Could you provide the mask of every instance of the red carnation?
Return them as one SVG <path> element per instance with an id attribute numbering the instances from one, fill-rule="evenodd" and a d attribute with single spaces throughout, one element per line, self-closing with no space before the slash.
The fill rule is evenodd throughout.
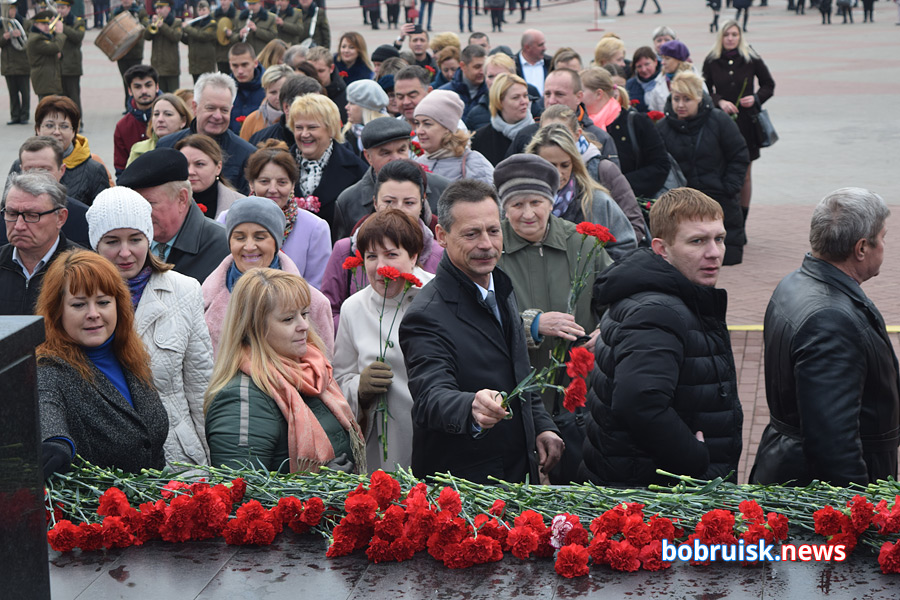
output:
<path id="1" fill-rule="evenodd" d="M 505 512 L 506 504 L 504 500 L 499 499 L 495 500 L 488 512 L 490 514 L 500 518 L 502 518 Z"/>
<path id="2" fill-rule="evenodd" d="M 571 544 L 560 549 L 557 556 L 555 564 L 555 571 L 560 575 L 567 578 L 571 578 L 588 575 L 589 571 L 588 563 L 589 553 L 585 547 L 575 544 Z"/>
<path id="3" fill-rule="evenodd" d="M 343 70 L 341 70 L 340 72 L 339 70 L 339 75 L 343 78 L 347 78 L 349 75 L 347 71 Z"/>
<path id="4" fill-rule="evenodd" d="M 351 524 L 366 525 L 374 524 L 378 503 L 375 498 L 368 494 L 359 494 L 348 498 L 345 502 L 345 506 L 346 516 L 344 520 Z"/>
<path id="5" fill-rule="evenodd" d="M 410 286 L 419 288 L 423 285 L 421 281 L 417 277 L 410 273 L 401 273 L 400 278 L 404 279 Z"/>
<path id="6" fill-rule="evenodd" d="M 627 541 L 610 541 L 606 554 L 606 558 L 611 568 L 620 571 L 632 572 L 638 570 L 641 565 L 639 558 L 639 550 Z"/>
<path id="7" fill-rule="evenodd" d="M 672 567 L 672 562 L 662 560 L 662 540 L 653 540 L 642 548 L 639 553 L 639 559 L 644 569 L 648 571 L 656 571 Z"/>
<path id="8" fill-rule="evenodd" d="M 883 574 L 900 573 L 900 541 L 893 543 L 885 541 L 880 550 L 878 558 L 878 562 Z"/>
<path id="9" fill-rule="evenodd" d="M 304 511 L 301 517 L 301 521 L 305 524 L 310 527 L 318 526 L 325 511 L 324 503 L 320 497 L 311 497 L 304 505 Z"/>
<path id="10" fill-rule="evenodd" d="M 665 116 L 663 112 L 657 111 L 650 111 L 646 114 L 651 120 L 655 122 L 660 120 L 664 118 Z"/>
<path id="11" fill-rule="evenodd" d="M 739 503 L 739 511 L 742 515 L 743 520 L 755 523 L 761 523 L 765 521 L 765 516 L 762 509 L 755 500 L 745 500 Z"/>
<path id="12" fill-rule="evenodd" d="M 80 541 L 80 529 L 68 520 L 59 520 L 56 524 L 48 533 L 48 541 L 52 549 L 59 552 L 69 552 L 79 545 Z"/>
<path id="13" fill-rule="evenodd" d="M 103 538 L 102 525 L 98 523 L 82 523 L 78 525 L 79 547 L 84 551 L 94 551 L 103 548 Z"/>
<path id="14" fill-rule="evenodd" d="M 459 515 L 462 509 L 461 499 L 459 493 L 455 490 L 449 487 L 444 487 L 438 498 L 438 504 L 442 510 L 449 513 L 455 517 Z"/>
<path id="15" fill-rule="evenodd" d="M 611 541 L 605 532 L 598 532 L 593 538 L 588 548 L 589 553 L 594 564 L 596 565 L 608 563 L 607 552 Z"/>
<path id="16" fill-rule="evenodd" d="M 131 507 L 125 494 L 120 489 L 113 487 L 109 487 L 103 494 L 100 499 L 97 514 L 101 516 L 122 516 L 126 515 Z"/>
<path id="17" fill-rule="evenodd" d="M 371 562 L 376 563 L 392 561 L 394 557 L 394 555 L 391 549 L 391 542 L 377 536 L 372 538 L 371 542 L 366 550 L 366 555 Z"/>
<path id="18" fill-rule="evenodd" d="M 652 534 L 649 526 L 645 524 L 640 516 L 633 515 L 626 518 L 622 531 L 626 540 L 637 548 L 641 548 L 651 542 L 652 538 Z"/>
<path id="19" fill-rule="evenodd" d="M 176 496 L 179 490 L 190 490 L 190 486 L 181 481 L 171 480 L 162 488 L 161 495 L 164 499 L 169 500 Z"/>
<path id="20" fill-rule="evenodd" d="M 584 236 L 592 236 L 598 239 L 602 243 L 616 242 L 616 238 L 611 233 L 608 228 L 601 225 L 584 221 L 576 226 L 576 232 Z"/>
<path id="21" fill-rule="evenodd" d="M 381 520 L 375 523 L 374 528 L 375 535 L 389 542 L 403 535 L 404 525 L 406 513 L 399 505 L 392 505 L 385 511 Z"/>
<path id="22" fill-rule="evenodd" d="M 787 539 L 789 526 L 788 519 L 785 515 L 770 512 L 767 516 L 767 524 L 774 534 L 776 540 L 783 540 Z"/>
<path id="23" fill-rule="evenodd" d="M 411 559 L 414 555 L 416 551 L 416 546 L 408 537 L 401 537 L 391 542 L 391 551 L 393 554 L 395 560 L 399 562 Z"/>
<path id="24" fill-rule="evenodd" d="M 538 532 L 542 531 L 545 527 L 543 517 L 538 513 L 529 509 L 524 511 L 514 519 L 514 525 L 517 527 L 529 527 Z"/>
<path id="25" fill-rule="evenodd" d="M 242 115 L 235 118 L 235 121 L 239 123 L 243 123 L 246 119 L 247 117 L 246 115 Z"/>
<path id="26" fill-rule="evenodd" d="M 159 529 L 160 535 L 164 541 L 175 542 L 184 542 L 191 539 L 194 521 L 196 506 L 190 496 L 183 495 L 175 497 L 165 510 L 165 517 Z"/>
<path id="27" fill-rule="evenodd" d="M 247 488 L 245 480 L 242 478 L 236 478 L 230 483 L 231 489 L 231 499 L 233 503 L 238 503 L 242 502 L 244 496 Z"/>
<path id="28" fill-rule="evenodd" d="M 814 520 L 815 532 L 820 535 L 827 537 L 832 536 L 840 532 L 841 526 L 841 518 L 842 514 L 829 505 L 827 505 L 813 513 Z"/>
<path id="29" fill-rule="evenodd" d="M 219 494 L 213 492 L 210 488 L 201 491 L 193 497 L 195 521 L 192 533 L 192 539 L 198 540 L 214 538 L 219 536 L 222 529 L 228 522 L 230 508 Z"/>
<path id="30" fill-rule="evenodd" d="M 350 256 L 345 259 L 342 266 L 343 270 L 353 270 L 363 265 L 363 260 L 359 251 L 357 250 L 354 256 Z"/>
<path id="31" fill-rule="evenodd" d="M 513 527 L 507 534 L 506 546 L 514 556 L 520 559 L 525 560 L 537 549 L 539 540 L 538 535 L 531 527 Z"/>
<path id="32" fill-rule="evenodd" d="M 856 495 L 852 500 L 847 502 L 847 506 L 851 508 L 851 519 L 855 533 L 859 534 L 866 530 L 872 522 L 874 515 L 874 505 L 869 502 L 864 496 Z"/>
<path id="33" fill-rule="evenodd" d="M 378 470 L 371 475 L 370 479 L 369 492 L 377 501 L 380 509 L 383 510 L 388 507 L 391 503 L 399 499 L 401 492 L 400 484 L 394 478 L 387 474 L 382 470 Z"/>
<path id="34" fill-rule="evenodd" d="M 695 530 L 704 542 L 709 542 L 715 538 L 731 534 L 734 528 L 735 522 L 734 515 L 730 511 L 722 509 L 715 509 L 709 511 L 703 515 Z"/>
<path id="35" fill-rule="evenodd" d="M 640 105 L 640 100 L 636 99 L 631 99 L 630 102 L 631 106 L 637 106 L 639 103 Z"/>
<path id="36" fill-rule="evenodd" d="M 425 69 L 432 75 L 434 75 L 437 73 L 436 72 L 435 68 L 429 65 L 425 65 Z"/>
<path id="37" fill-rule="evenodd" d="M 198 207 L 204 215 L 208 212 L 208 208 L 205 204 L 197 202 Z"/>
<path id="38" fill-rule="evenodd" d="M 572 378 L 579 377 L 584 378 L 592 370 L 594 363 L 594 356 L 592 352 L 581 346 L 576 346 L 570 351 L 569 360 L 566 364 L 567 370 L 567 375 Z"/>
<path id="39" fill-rule="evenodd" d="M 384 266 L 377 269 L 377 274 L 383 277 L 384 279 L 393 281 L 401 277 L 400 271 L 394 267 L 390 266 Z"/>
<path id="40" fill-rule="evenodd" d="M 601 516 L 595 518 L 590 525 L 590 530 L 595 536 L 602 532 L 607 534 L 607 536 L 612 536 L 621 532 L 625 517 L 623 512 L 617 508 L 605 511 Z"/>
<path id="41" fill-rule="evenodd" d="M 855 548 L 857 543 L 857 537 L 852 533 L 847 533 L 843 532 L 833 536 L 827 541 L 827 545 L 834 546 L 843 545 L 845 552 L 848 556 Z"/>
<path id="42" fill-rule="evenodd" d="M 102 533 L 103 545 L 107 548 L 123 548 L 142 543 L 133 536 L 129 531 L 124 521 L 121 517 L 109 516 L 104 519 L 102 526 Z"/>
<path id="43" fill-rule="evenodd" d="M 672 540 L 676 537 L 675 532 L 675 527 L 670 519 L 663 517 L 658 517 L 654 515 L 650 520 L 648 524 L 650 530 L 651 538 L 654 540 L 664 540 L 662 539 Z"/>
<path id="44" fill-rule="evenodd" d="M 581 378 L 574 378 L 565 391 L 564 400 L 563 404 L 564 408 L 570 412 L 574 412 L 577 408 L 585 406 L 586 400 L 587 389 L 585 380 Z"/>

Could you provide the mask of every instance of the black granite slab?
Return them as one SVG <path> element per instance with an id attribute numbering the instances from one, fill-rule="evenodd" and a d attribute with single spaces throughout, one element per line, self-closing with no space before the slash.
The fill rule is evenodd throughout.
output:
<path id="1" fill-rule="evenodd" d="M 900 577 L 881 574 L 874 556 L 861 549 L 844 563 L 772 563 L 751 568 L 722 563 L 696 567 L 678 562 L 666 571 L 623 573 L 604 567 L 592 568 L 589 576 L 568 580 L 556 575 L 552 560 L 521 561 L 509 555 L 502 562 L 451 571 L 424 553 L 404 563 L 370 564 L 362 553 L 336 559 L 325 558 L 327 542 L 320 537 L 283 532 L 270 547 L 229 547 L 221 540 L 183 544 L 150 543 L 145 546 L 106 552 L 82 553 L 78 551 L 64 555 L 51 551 L 50 569 L 53 600 L 122 598 L 126 599 L 175 598 L 179 600 L 225 598 L 232 600 L 325 598 L 329 600 L 458 599 L 469 600 L 519 598 L 542 600 L 578 598 L 655 598 L 697 600 L 778 598 L 792 600 L 823 598 L 900 599 Z"/>

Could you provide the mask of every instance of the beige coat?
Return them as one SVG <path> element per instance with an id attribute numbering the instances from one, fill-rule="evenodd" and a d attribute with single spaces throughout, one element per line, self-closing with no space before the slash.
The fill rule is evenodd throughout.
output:
<path id="1" fill-rule="evenodd" d="M 204 465 L 209 464 L 209 452 L 206 441 L 203 410 L 203 397 L 207 389 L 213 365 L 211 340 L 203 316 L 203 300 L 199 283 L 194 279 L 173 271 L 163 273 L 154 273 L 147 284 L 135 313 L 135 326 L 149 352 L 153 381 L 168 415 L 169 431 L 164 447 L 166 463 L 170 465 L 174 461 Z"/>
<path id="2" fill-rule="evenodd" d="M 361 372 L 377 358 L 382 344 L 379 332 L 379 317 L 384 299 L 369 286 L 344 300 L 335 346 L 334 377 L 359 421 L 366 412 L 366 432 L 367 466 L 370 473 L 380 469 L 391 471 L 398 467 L 409 468 L 411 464 L 413 428 L 411 414 L 413 400 L 408 387 L 408 378 L 398 335 L 400 321 L 420 289 L 411 288 L 404 299 L 389 336 L 394 345 L 386 350 L 385 361 L 391 368 L 393 377 L 387 396 L 390 419 L 388 427 L 388 459 L 385 461 L 379 436 L 381 432 L 381 415 L 375 412 L 377 401 L 366 411 L 360 411 L 358 396 L 359 381 Z M 397 307 L 399 297 L 385 301 L 383 331 L 387 331 Z M 435 276 L 416 266 L 413 273 L 425 284 Z"/>

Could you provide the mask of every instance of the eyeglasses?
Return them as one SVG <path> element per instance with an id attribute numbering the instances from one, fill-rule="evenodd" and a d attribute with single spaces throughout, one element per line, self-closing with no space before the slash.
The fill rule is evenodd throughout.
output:
<path id="1" fill-rule="evenodd" d="M 53 122 L 45 122 L 41 124 L 40 128 L 42 131 L 51 132 L 54 130 L 57 130 L 61 132 L 66 132 L 71 130 L 73 128 L 66 122 L 55 123 Z"/>
<path id="2" fill-rule="evenodd" d="M 35 223 L 39 222 L 42 216 L 58 212 L 61 208 L 55 208 L 50 210 L 38 213 L 32 212 L 20 212 L 4 209 L 0 209 L 0 214 L 2 214 L 5 222 L 16 223 L 21 215 L 25 223 Z"/>

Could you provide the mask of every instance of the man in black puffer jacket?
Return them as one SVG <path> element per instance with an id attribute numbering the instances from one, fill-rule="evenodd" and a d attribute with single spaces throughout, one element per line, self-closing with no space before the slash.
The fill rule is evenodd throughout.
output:
<path id="1" fill-rule="evenodd" d="M 601 321 L 601 336 L 596 343 L 596 363 L 588 399 L 589 413 L 581 476 L 601 485 L 642 486 L 673 481 L 656 473 L 656 469 L 707 479 L 722 476 L 734 481 L 742 446 L 742 410 L 737 393 L 736 373 L 729 335 L 725 325 L 726 292 L 715 288 L 724 253 L 725 232 L 721 207 L 708 196 L 688 188 L 678 188 L 662 195 L 651 210 L 652 250 L 641 248 L 603 272 L 594 285 L 594 303 L 610 306 Z"/>

